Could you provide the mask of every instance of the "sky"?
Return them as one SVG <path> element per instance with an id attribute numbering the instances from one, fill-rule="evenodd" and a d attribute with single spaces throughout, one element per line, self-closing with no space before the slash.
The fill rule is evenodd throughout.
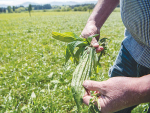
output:
<path id="1" fill-rule="evenodd" d="M 21 4 L 25 2 L 33 2 L 42 4 L 49 3 L 55 1 L 65 2 L 70 1 L 79 2 L 92 1 L 97 1 L 95 0 L 0 0 L 0 4 L 11 5 L 16 5 Z"/>

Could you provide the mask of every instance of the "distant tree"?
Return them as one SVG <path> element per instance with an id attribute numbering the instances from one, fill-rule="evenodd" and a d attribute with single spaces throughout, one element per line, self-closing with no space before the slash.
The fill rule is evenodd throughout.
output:
<path id="1" fill-rule="evenodd" d="M 89 4 L 91 5 L 88 5 L 89 12 L 89 14 L 94 7 L 93 4 Z"/>
<path id="2" fill-rule="evenodd" d="M 23 7 L 19 7 L 18 9 L 15 9 L 15 13 L 19 13 L 29 10 Z"/>
<path id="3" fill-rule="evenodd" d="M 0 8 L 0 13 L 2 13 L 2 8 Z"/>
<path id="4" fill-rule="evenodd" d="M 6 8 L 2 8 L 4 7 L 0 8 L 0 13 L 6 13 Z"/>
<path id="5" fill-rule="evenodd" d="M 15 6 L 13 6 L 13 12 L 15 12 Z"/>
<path id="6" fill-rule="evenodd" d="M 69 6 L 67 9 L 67 11 L 71 11 L 72 10 Z"/>
<path id="7" fill-rule="evenodd" d="M 8 13 L 12 13 L 11 8 L 11 6 L 9 6 L 7 7 Z"/>
<path id="8" fill-rule="evenodd" d="M 74 11 L 78 11 L 78 7 L 74 7 Z"/>
<path id="9" fill-rule="evenodd" d="M 82 11 L 82 7 L 80 5 L 78 8 L 78 11 Z"/>
<path id="10" fill-rule="evenodd" d="M 2 8 L 4 7 L 0 8 L 0 13 L 6 13 L 6 8 Z"/>
<path id="11" fill-rule="evenodd" d="M 31 13 L 30 13 L 32 9 L 32 5 L 30 4 L 29 3 L 28 12 L 29 10 L 29 14 L 31 17 Z"/>
<path id="12" fill-rule="evenodd" d="M 31 6 L 35 9 L 33 10 L 43 10 L 44 9 L 42 5 L 33 5 Z"/>
<path id="13" fill-rule="evenodd" d="M 50 4 L 46 4 L 42 6 L 44 7 L 42 8 L 47 9 L 51 9 L 52 8 Z"/>
<path id="14" fill-rule="evenodd" d="M 83 9 L 83 11 L 87 11 L 87 6 L 84 6 Z"/>
<path id="15" fill-rule="evenodd" d="M 3 12 L 6 13 L 6 9 L 4 9 Z"/>
<path id="16" fill-rule="evenodd" d="M 62 8 L 62 11 L 66 11 L 66 9 L 64 8 Z"/>

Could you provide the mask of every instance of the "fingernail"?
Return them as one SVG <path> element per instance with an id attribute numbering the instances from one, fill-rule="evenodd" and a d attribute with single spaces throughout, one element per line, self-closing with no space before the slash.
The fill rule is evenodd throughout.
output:
<path id="1" fill-rule="evenodd" d="M 88 88 L 89 82 L 88 80 L 87 80 L 83 82 L 83 87 Z"/>
<path id="2" fill-rule="evenodd" d="M 104 49 L 101 45 L 100 48 L 102 51 Z"/>
<path id="3" fill-rule="evenodd" d="M 97 48 L 96 49 L 97 54 L 98 53 L 102 51 L 103 50 L 105 49 L 103 47 L 99 47 Z"/>
<path id="4" fill-rule="evenodd" d="M 94 43 L 93 45 L 94 47 L 98 47 L 100 45 L 98 43 Z"/>

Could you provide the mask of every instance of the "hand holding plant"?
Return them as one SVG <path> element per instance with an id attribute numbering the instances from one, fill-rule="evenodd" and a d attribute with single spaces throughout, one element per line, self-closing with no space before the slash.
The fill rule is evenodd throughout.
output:
<path id="1" fill-rule="evenodd" d="M 95 101 L 95 105 L 98 107 L 100 103 L 101 111 L 101 113 L 112 113 L 131 106 L 137 105 L 144 102 L 148 102 L 148 98 L 145 97 L 146 94 L 148 97 L 148 93 L 143 93 L 144 90 L 145 92 L 144 86 L 143 80 L 149 79 L 150 75 L 140 78 L 122 77 L 115 77 L 111 78 L 106 81 L 99 82 L 95 81 L 88 80 L 84 81 L 83 85 L 85 88 L 87 92 L 83 97 L 83 101 L 85 104 L 90 106 L 91 100 L 92 100 L 94 96 L 90 94 L 90 91 L 97 91 L 95 92 L 101 96 L 98 97 L 98 101 Z"/>
<path id="2" fill-rule="evenodd" d="M 96 48 L 96 52 L 98 53 L 102 51 L 104 49 L 101 45 L 100 47 L 98 42 L 100 35 L 100 28 L 96 26 L 95 26 L 94 22 L 89 21 L 86 25 L 81 34 L 81 37 L 85 38 L 89 38 L 87 37 L 97 34 L 99 35 L 95 37 L 94 36 L 91 42 L 91 45 Z"/>
<path id="3" fill-rule="evenodd" d="M 78 113 L 82 112 L 82 106 L 81 106 L 83 102 L 82 99 L 83 96 L 85 91 L 82 85 L 83 81 L 89 79 L 90 79 L 93 69 L 96 73 L 97 71 L 97 66 L 101 56 L 106 52 L 101 50 L 103 50 L 103 48 L 102 47 L 100 51 L 102 51 L 98 57 L 96 53 L 96 48 L 100 48 L 98 43 L 95 47 L 91 46 L 91 44 L 93 40 L 93 38 L 98 36 L 98 34 L 92 35 L 94 36 L 90 36 L 87 38 L 83 38 L 79 37 L 75 34 L 71 32 L 61 33 L 53 32 L 52 34 L 53 38 L 64 42 L 68 42 L 68 44 L 66 48 L 66 63 L 71 57 L 74 59 L 74 63 L 78 64 L 73 74 L 71 85 L 72 93 L 77 106 L 77 111 Z M 105 46 L 105 44 L 106 38 L 104 38 L 100 40 L 102 45 Z M 99 110 L 95 109 L 93 109 L 97 112 Z"/>

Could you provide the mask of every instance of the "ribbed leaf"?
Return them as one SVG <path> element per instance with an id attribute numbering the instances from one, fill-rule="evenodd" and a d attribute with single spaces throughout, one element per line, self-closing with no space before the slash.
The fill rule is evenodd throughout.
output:
<path id="1" fill-rule="evenodd" d="M 87 70 L 88 66 L 88 64 L 87 66 L 89 55 L 88 57 L 87 50 L 85 50 L 81 58 L 82 62 L 79 63 L 76 68 L 73 74 L 71 85 L 72 93 L 78 109 L 78 113 L 81 113 L 81 110 L 82 98 L 84 94 L 84 89 L 82 85 L 83 81 L 82 77 L 83 79 L 86 75 L 87 74 L 84 74 L 88 72 L 84 70 Z"/>
<path id="2" fill-rule="evenodd" d="M 77 40 L 77 38 L 73 35 L 71 34 L 73 33 L 64 33 L 52 32 L 52 37 L 58 40 L 65 42 L 72 42 Z"/>
<path id="3" fill-rule="evenodd" d="M 98 57 L 95 50 L 93 50 L 92 54 L 92 58 L 93 68 L 95 72 L 96 74 L 97 72 L 97 67 L 98 61 Z"/>
<path id="4" fill-rule="evenodd" d="M 94 54 L 92 54 L 94 50 L 90 47 L 88 49 L 84 51 L 82 56 L 81 57 L 81 61 L 77 66 L 73 74 L 72 83 L 71 82 L 72 91 L 74 98 L 75 101 L 78 109 L 78 113 L 82 112 L 79 110 L 81 110 L 82 98 L 84 94 L 85 91 L 82 85 L 84 80 L 86 80 L 90 78 L 92 69 L 92 55 Z"/>
<path id="5" fill-rule="evenodd" d="M 85 50 L 85 47 L 80 47 L 76 52 L 74 56 L 74 60 L 77 65 L 79 62 L 80 55 L 82 55 L 84 50 Z"/>

